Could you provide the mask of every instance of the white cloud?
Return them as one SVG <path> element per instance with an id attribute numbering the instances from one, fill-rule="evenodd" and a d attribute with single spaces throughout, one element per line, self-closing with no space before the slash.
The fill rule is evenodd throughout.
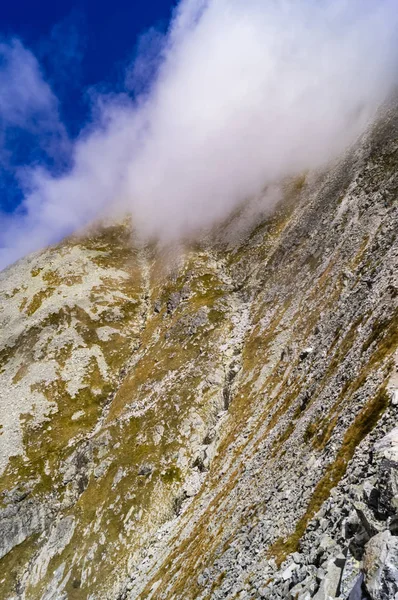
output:
<path id="1" fill-rule="evenodd" d="M 97 98 L 96 120 L 75 143 L 73 167 L 68 175 L 57 179 L 40 170 L 30 171 L 29 188 L 24 204 L 24 214 L 17 215 L 0 235 L 0 245 L 4 246 L 0 259 L 3 266 L 32 249 L 39 247 L 88 222 L 103 212 L 122 207 L 131 211 L 137 225 L 144 234 L 170 239 L 208 226 L 225 216 L 244 199 L 259 193 L 265 184 L 275 184 L 282 178 L 321 166 L 340 153 L 362 133 L 397 82 L 398 48 L 397 40 L 398 8 L 396 0 L 326 0 L 319 2 L 312 0 L 182 0 L 177 9 L 165 40 L 154 37 L 160 53 L 158 60 L 147 47 L 131 71 L 133 80 L 141 78 L 146 56 L 157 67 L 155 79 L 148 93 L 134 101 L 123 95 Z"/>

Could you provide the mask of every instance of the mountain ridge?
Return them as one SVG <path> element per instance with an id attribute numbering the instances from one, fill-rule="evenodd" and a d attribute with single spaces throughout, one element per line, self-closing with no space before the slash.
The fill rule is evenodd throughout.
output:
<path id="1" fill-rule="evenodd" d="M 375 542 L 394 556 L 397 537 L 394 522 L 396 465 L 381 442 L 396 424 L 398 282 L 397 277 L 397 112 L 394 106 L 363 140 L 325 174 L 301 177 L 286 187 L 284 200 L 274 213 L 229 243 L 221 228 L 214 237 L 173 252 L 135 244 L 131 224 L 105 225 L 19 261 L 0 275 L 2 429 L 0 455 L 2 460 L 0 528 L 1 594 L 5 599 L 99 599 L 318 598 L 346 598 L 362 579 L 373 599 L 391 598 L 391 569 L 385 563 L 373 574 Z"/>

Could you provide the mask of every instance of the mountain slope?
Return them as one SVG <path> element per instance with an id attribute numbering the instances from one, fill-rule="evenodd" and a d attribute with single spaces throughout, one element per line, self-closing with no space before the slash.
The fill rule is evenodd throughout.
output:
<path id="1" fill-rule="evenodd" d="M 286 184 L 285 199 L 274 215 L 262 221 L 250 234 L 237 236 L 232 244 L 223 230 L 203 243 L 165 252 L 135 244 L 130 222 L 104 226 L 24 259 L 0 274 L 1 508 L 0 516 L 1 598 L 102 598 L 309 598 L 346 597 L 363 571 L 371 598 L 388 598 L 381 582 L 384 567 L 373 573 L 372 544 L 395 549 L 395 464 L 381 440 L 394 427 L 398 409 L 395 402 L 398 301 L 397 260 L 397 112 L 392 109 L 380 124 L 330 172 Z"/>

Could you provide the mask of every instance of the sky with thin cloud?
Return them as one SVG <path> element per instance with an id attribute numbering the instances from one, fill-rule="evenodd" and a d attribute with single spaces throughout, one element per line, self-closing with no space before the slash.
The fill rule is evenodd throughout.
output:
<path id="1" fill-rule="evenodd" d="M 56 241 L 106 214 L 129 212 L 140 235 L 171 241 L 198 233 L 227 217 L 243 200 L 260 194 L 267 185 L 274 190 L 282 180 L 309 170 L 322 168 L 338 156 L 366 130 L 380 107 L 396 89 L 398 69 L 398 0 L 326 0 L 320 3 L 313 0 L 183 0 L 172 10 L 170 22 L 147 27 L 141 35 L 131 40 L 131 50 L 118 63 L 118 78 L 88 85 L 79 72 L 85 44 L 79 43 L 75 28 L 71 41 L 63 29 L 65 54 L 49 63 L 77 75 L 70 85 L 85 101 L 87 110 L 74 119 L 72 109 L 64 110 L 64 95 L 68 93 L 67 78 L 55 85 L 44 67 L 45 39 L 36 53 L 22 38 L 7 35 L 0 42 L 0 162 L 4 181 L 0 235 L 0 269 L 32 251 Z M 7 201 L 7 194 L 14 198 L 17 187 L 19 201 Z"/>

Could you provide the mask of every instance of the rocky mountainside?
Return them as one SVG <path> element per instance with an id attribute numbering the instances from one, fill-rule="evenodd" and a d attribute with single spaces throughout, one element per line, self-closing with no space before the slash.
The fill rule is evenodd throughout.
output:
<path id="1" fill-rule="evenodd" d="M 249 232 L 232 236 L 239 214 L 203 242 L 165 251 L 136 243 L 129 219 L 116 224 L 105 224 L 19 261 L 0 275 L 0 597 L 5 600 L 265 599 L 326 600 L 330 598 L 386 600 L 398 596 L 398 317 L 398 112 L 394 107 L 348 155 L 326 173 L 306 176 L 286 183 L 284 198 L 274 213 Z"/>

